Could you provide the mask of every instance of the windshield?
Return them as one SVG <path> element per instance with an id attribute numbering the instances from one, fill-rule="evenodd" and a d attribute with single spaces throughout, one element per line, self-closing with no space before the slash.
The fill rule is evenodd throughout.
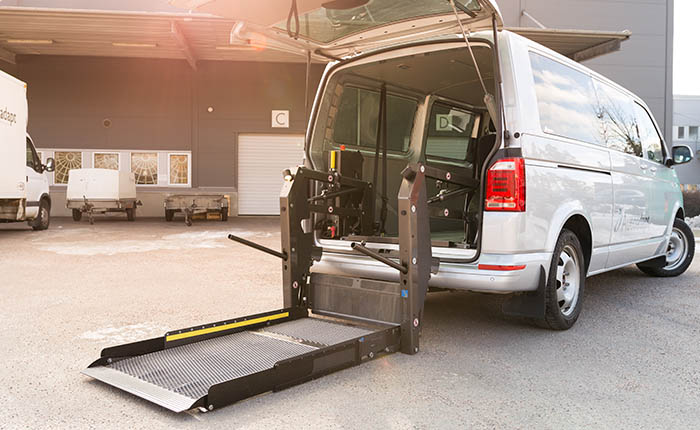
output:
<path id="1" fill-rule="evenodd" d="M 332 8 L 335 2 L 331 1 L 325 4 L 326 6 L 299 16 L 299 35 L 310 40 L 326 43 L 362 31 L 401 21 L 436 15 L 452 14 L 453 10 L 449 2 L 445 0 L 408 1 L 398 2 L 394 0 L 370 0 L 365 5 L 346 9 Z M 481 6 L 477 0 L 454 0 L 457 6 L 461 11 L 477 12 L 481 10 Z M 287 30 L 287 21 L 275 25 L 278 29 Z M 296 32 L 293 21 L 291 31 Z"/>

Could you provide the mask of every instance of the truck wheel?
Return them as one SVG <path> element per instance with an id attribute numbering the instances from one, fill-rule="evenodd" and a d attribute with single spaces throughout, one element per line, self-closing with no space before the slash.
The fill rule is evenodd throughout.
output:
<path id="1" fill-rule="evenodd" d="M 574 325 L 581 311 L 586 277 L 583 253 L 580 243 L 576 235 L 568 229 L 563 229 L 555 247 L 545 290 L 545 322 L 548 327 L 555 330 L 567 330 Z"/>
<path id="2" fill-rule="evenodd" d="M 50 220 L 50 208 L 49 203 L 45 200 L 41 200 L 38 215 L 37 217 L 31 224 L 32 229 L 36 231 L 45 230 L 49 228 Z"/>
<path id="3" fill-rule="evenodd" d="M 168 223 L 169 222 L 173 221 L 175 211 L 173 210 L 166 209 L 165 212 L 165 219 Z"/>
<path id="4" fill-rule="evenodd" d="M 221 220 L 222 222 L 226 222 L 228 219 L 228 207 L 222 207 L 221 210 Z"/>
<path id="5" fill-rule="evenodd" d="M 72 216 L 73 220 L 77 222 L 81 220 L 82 218 L 82 211 L 81 211 L 77 209 L 72 209 Z"/>
<path id="6" fill-rule="evenodd" d="M 127 208 L 126 210 L 127 220 L 130 221 L 135 221 L 135 208 Z"/>
<path id="7" fill-rule="evenodd" d="M 675 277 L 680 275 L 686 271 L 692 262 L 694 256 L 695 246 L 695 241 L 692 229 L 680 218 L 675 218 L 674 224 L 663 265 L 654 262 L 640 263 L 636 265 L 641 271 L 648 275 L 656 277 Z"/>

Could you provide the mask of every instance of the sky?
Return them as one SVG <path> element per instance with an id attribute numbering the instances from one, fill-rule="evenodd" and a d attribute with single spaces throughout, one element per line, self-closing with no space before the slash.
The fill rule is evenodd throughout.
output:
<path id="1" fill-rule="evenodd" d="M 675 0 L 674 5 L 674 85 L 674 95 L 700 95 L 700 32 L 698 28 L 700 24 L 700 0 Z"/>

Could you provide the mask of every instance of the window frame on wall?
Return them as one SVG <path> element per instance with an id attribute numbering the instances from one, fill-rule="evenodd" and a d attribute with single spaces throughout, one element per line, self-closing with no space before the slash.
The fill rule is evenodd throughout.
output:
<path id="1" fill-rule="evenodd" d="M 187 152 L 183 152 L 167 152 L 166 156 L 167 158 L 167 172 L 168 186 L 175 187 L 190 187 L 191 181 L 191 165 L 192 161 L 191 153 Z M 187 156 L 187 181 L 185 184 L 175 183 L 171 183 L 171 156 Z"/>
<path id="2" fill-rule="evenodd" d="M 118 154 L 119 171 L 126 171 L 131 172 L 131 157 L 133 153 L 152 153 L 156 154 L 157 166 L 157 183 L 153 184 L 136 184 L 137 187 L 152 188 L 156 187 L 167 188 L 192 188 L 192 151 L 170 150 L 152 150 L 146 149 L 120 150 L 108 149 L 104 150 L 100 149 L 53 149 L 41 148 L 36 151 L 42 153 L 42 159 L 54 157 L 56 153 L 67 152 L 75 152 L 81 154 L 81 168 L 94 167 L 95 159 L 95 154 Z M 170 155 L 183 155 L 187 156 L 187 184 L 170 184 Z M 55 178 L 55 172 L 48 173 L 50 186 L 66 187 L 68 183 L 56 183 Z"/>
<path id="3" fill-rule="evenodd" d="M 134 154 L 155 154 L 156 164 L 156 174 L 155 183 L 151 184 L 147 184 L 139 183 L 136 177 L 136 187 L 156 187 L 163 186 L 160 182 L 161 177 L 160 164 L 160 157 L 158 151 L 144 150 L 133 150 L 129 151 L 128 164 L 128 172 L 135 174 L 132 167 L 133 163 L 133 158 Z"/>
<path id="4" fill-rule="evenodd" d="M 57 154 L 62 153 L 75 153 L 80 154 L 80 168 L 84 168 L 85 164 L 85 152 L 81 150 L 71 149 L 58 149 L 53 151 L 51 156 L 55 159 L 56 167 L 51 178 L 51 185 L 67 186 L 68 182 L 68 175 L 66 175 L 66 182 L 56 182 L 56 178 L 59 173 L 58 166 L 59 168 L 59 158 Z M 42 152 L 46 152 L 43 149 Z"/>
<path id="5" fill-rule="evenodd" d="M 122 167 L 122 160 L 121 153 L 117 151 L 94 151 L 91 153 L 92 165 L 94 169 L 96 165 L 96 156 L 99 155 L 117 155 L 117 171 L 120 171 Z"/>

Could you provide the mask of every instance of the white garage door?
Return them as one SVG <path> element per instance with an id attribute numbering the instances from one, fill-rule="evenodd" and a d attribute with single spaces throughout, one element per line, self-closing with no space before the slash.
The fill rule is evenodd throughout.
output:
<path id="1" fill-rule="evenodd" d="M 283 182 L 282 171 L 287 168 L 301 164 L 303 157 L 304 135 L 240 135 L 238 141 L 238 202 L 240 215 L 279 215 L 279 197 Z"/>

